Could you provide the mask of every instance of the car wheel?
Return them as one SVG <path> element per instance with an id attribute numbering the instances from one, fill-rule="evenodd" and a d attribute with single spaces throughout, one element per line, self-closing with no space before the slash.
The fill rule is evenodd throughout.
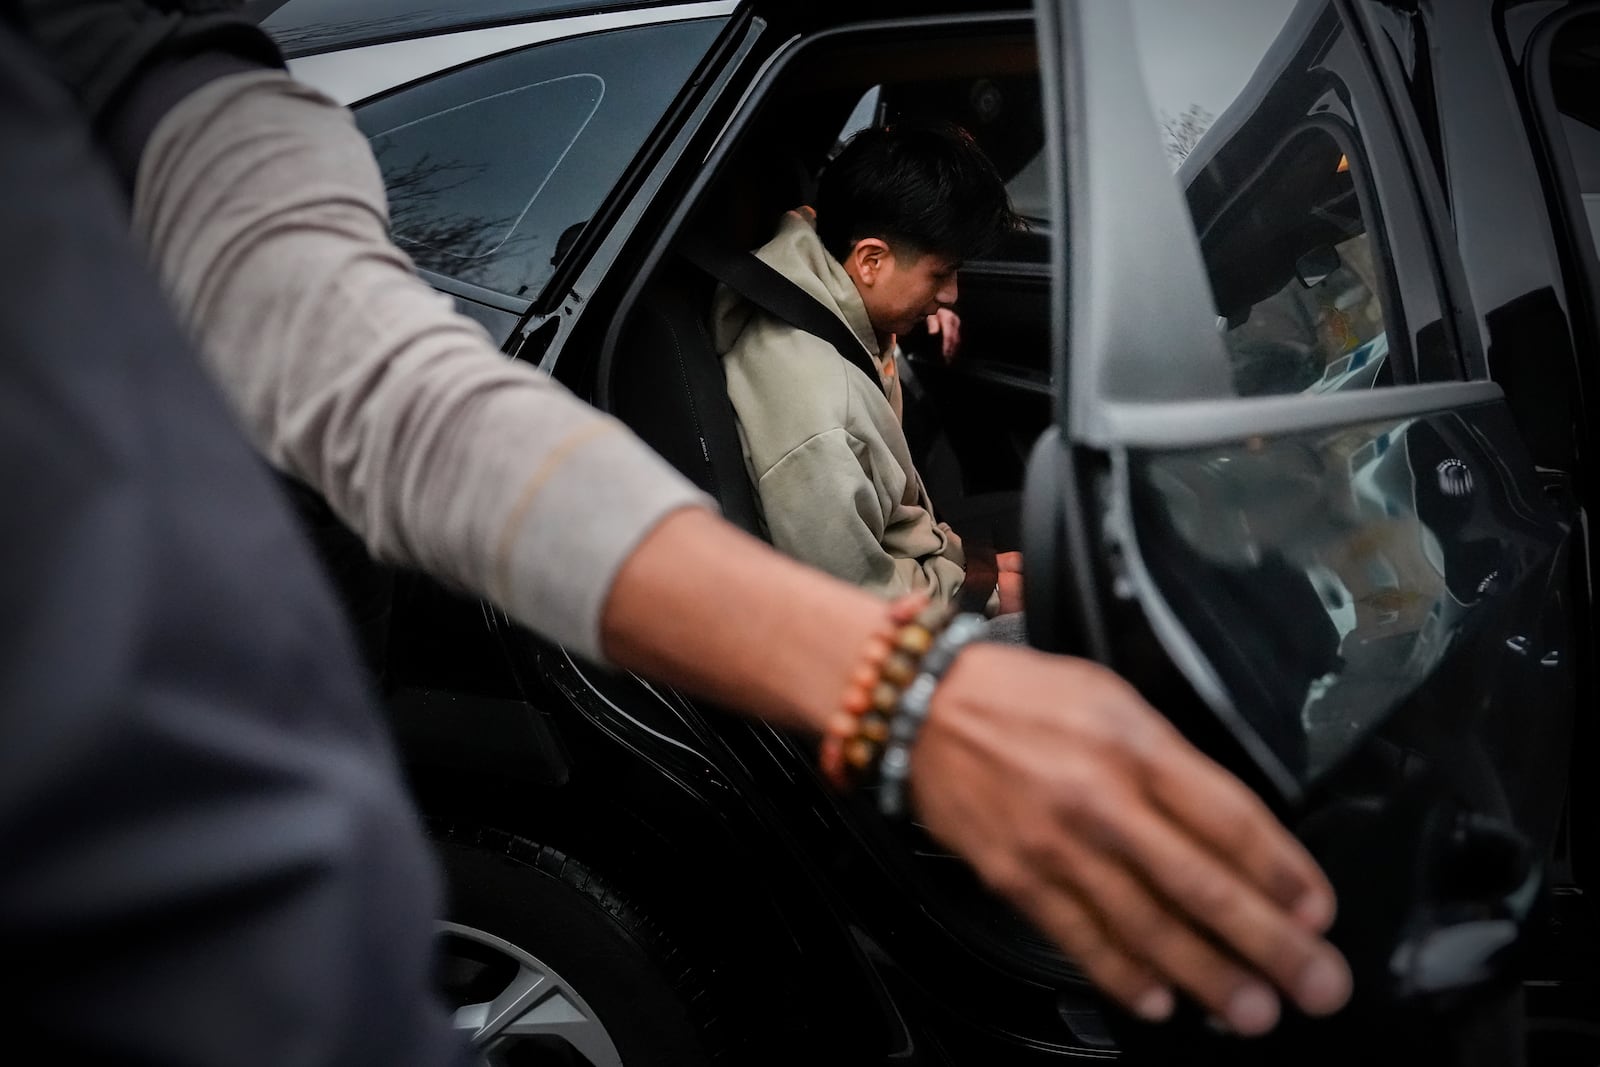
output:
<path id="1" fill-rule="evenodd" d="M 430 827 L 449 885 L 448 920 L 441 924 L 441 981 L 456 1022 L 491 1066 L 510 1067 L 533 1063 L 595 1067 L 641 1067 L 710 1064 L 714 1058 L 714 1020 L 706 1018 L 711 1001 L 700 974 L 654 921 L 604 878 L 568 854 L 504 832 L 456 826 Z"/>

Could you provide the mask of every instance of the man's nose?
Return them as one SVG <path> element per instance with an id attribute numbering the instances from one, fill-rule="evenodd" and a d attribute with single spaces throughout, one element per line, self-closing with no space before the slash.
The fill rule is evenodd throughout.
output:
<path id="1" fill-rule="evenodd" d="M 941 287 L 937 295 L 937 300 L 942 307 L 953 307 L 957 301 L 958 295 L 958 282 L 956 277 L 952 276 L 946 284 Z"/>

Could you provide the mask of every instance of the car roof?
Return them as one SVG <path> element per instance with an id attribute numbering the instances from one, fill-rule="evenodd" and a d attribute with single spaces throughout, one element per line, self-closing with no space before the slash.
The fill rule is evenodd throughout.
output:
<path id="1" fill-rule="evenodd" d="M 275 39 L 289 58 L 360 45 L 540 18 L 662 5 L 666 0 L 254 0 L 245 7 Z"/>
<path id="2" fill-rule="evenodd" d="M 453 31 L 600 12 L 682 5 L 688 0 L 247 0 L 245 7 L 275 39 L 288 58 Z M 797 31 L 811 31 L 843 22 L 908 16 L 994 12 L 1027 12 L 1029 0 L 811 0 L 803 5 L 792 0 L 745 0 L 752 9 Z"/>

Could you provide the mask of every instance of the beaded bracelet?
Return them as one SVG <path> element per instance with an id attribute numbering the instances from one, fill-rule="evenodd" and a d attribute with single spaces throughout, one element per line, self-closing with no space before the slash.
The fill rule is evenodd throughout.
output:
<path id="1" fill-rule="evenodd" d="M 827 723 L 819 754 L 819 766 L 831 784 L 842 791 L 848 789 L 873 768 L 890 736 L 890 725 L 906 686 L 915 679 L 922 660 L 951 615 L 946 606 L 931 607 L 925 594 L 907 594 L 890 603 L 884 626 L 868 639 L 862 662 L 853 673 L 842 700 L 842 710 Z"/>
<path id="2" fill-rule="evenodd" d="M 929 712 L 935 691 L 945 675 L 966 646 L 983 635 L 986 628 L 986 618 L 977 614 L 963 614 L 955 617 L 939 634 L 921 661 L 917 675 L 903 691 L 893 714 L 888 740 L 879 766 L 880 779 L 878 797 L 880 811 L 890 819 L 904 815 L 906 786 L 909 775 L 911 749 Z"/>

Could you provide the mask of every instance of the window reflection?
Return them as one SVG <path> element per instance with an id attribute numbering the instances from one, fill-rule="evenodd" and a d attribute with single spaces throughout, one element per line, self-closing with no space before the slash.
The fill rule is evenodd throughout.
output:
<path id="1" fill-rule="evenodd" d="M 597 212 L 710 45 L 723 21 L 709 19 L 630 28 L 540 44 L 459 69 L 365 105 L 357 113 L 358 124 L 373 144 L 391 201 L 391 227 L 396 241 L 424 268 L 525 302 L 538 295 L 586 222 Z"/>
<path id="2" fill-rule="evenodd" d="M 1168 155 L 1185 189 L 1230 360 L 1235 390 L 1241 396 L 1332 392 L 1391 384 L 1390 340 L 1381 279 L 1386 270 L 1359 184 L 1364 168 L 1358 130 L 1327 107 L 1333 76 L 1319 64 L 1336 23 L 1326 2 L 1283 0 L 1214 0 L 1180 3 L 1169 0 L 1138 0 L 1133 6 L 1145 79 Z"/>
<path id="3" fill-rule="evenodd" d="M 1505 506 L 1504 468 L 1483 430 L 1461 415 L 1443 414 L 1135 457 L 1132 469 L 1143 559 L 1249 722 L 1295 778 L 1309 782 L 1334 764 L 1436 670 L 1478 608 L 1518 583 L 1551 548 L 1551 532 Z"/>
<path id="4" fill-rule="evenodd" d="M 505 248 L 554 172 L 598 110 L 605 91 L 605 81 L 592 74 L 574 74 L 499 93 L 411 121 L 370 138 L 390 196 L 392 234 L 423 266 L 493 289 L 497 263 L 489 258 L 513 250 Z M 540 137 L 504 137 L 503 131 L 516 128 L 522 118 L 535 114 L 544 116 Z M 518 240 L 538 239 L 542 233 L 523 234 Z"/>

